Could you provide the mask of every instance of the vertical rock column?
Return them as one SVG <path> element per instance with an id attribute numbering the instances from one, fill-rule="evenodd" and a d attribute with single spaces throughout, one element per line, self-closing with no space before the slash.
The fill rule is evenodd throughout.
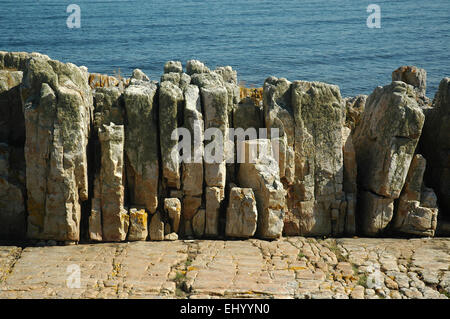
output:
<path id="1" fill-rule="evenodd" d="M 185 90 L 184 95 L 185 99 L 184 118 L 184 123 L 185 127 L 190 133 L 191 139 L 189 147 L 191 152 L 190 162 L 184 161 L 182 165 L 182 187 L 184 195 L 183 204 L 183 216 L 187 229 L 191 225 L 193 217 L 197 214 L 198 210 L 202 203 L 204 172 L 203 160 L 204 150 L 203 142 L 204 132 L 204 124 L 201 105 L 201 100 L 199 88 L 194 85 L 189 85 Z M 204 233 L 204 229 L 197 229 L 196 235 L 201 237 Z M 189 234 L 190 229 L 187 230 Z"/>
<path id="2" fill-rule="evenodd" d="M 344 104 L 337 86 L 318 82 L 294 81 L 291 89 L 292 97 L 292 103 L 295 125 L 295 176 L 293 188 L 293 198 L 292 213 L 295 218 L 294 234 L 307 235 L 327 235 L 332 234 L 337 235 L 343 233 L 346 214 L 346 202 L 342 187 L 343 181 L 343 164 L 342 133 L 344 109 Z"/>
<path id="3" fill-rule="evenodd" d="M 246 155 L 246 162 L 240 164 L 238 175 L 238 182 L 242 187 L 251 188 L 254 193 L 258 210 L 256 235 L 261 238 L 266 239 L 274 239 L 279 238 L 282 234 L 284 223 L 284 217 L 286 209 L 286 192 L 284 189 L 279 177 L 279 169 L 278 164 L 272 153 L 271 141 L 267 139 L 259 139 L 257 140 L 250 140 L 242 142 L 238 147 L 242 147 Z M 250 154 L 258 155 L 250 157 Z"/>
<path id="4" fill-rule="evenodd" d="M 176 153 L 178 141 L 173 139 L 172 136 L 177 136 L 178 120 L 179 114 L 181 112 L 184 99 L 182 90 L 170 81 L 165 81 L 161 83 L 159 94 L 159 118 L 160 140 L 160 145 L 161 149 L 163 186 L 169 189 L 175 189 L 179 190 L 181 186 L 180 165 L 178 151 Z"/>
<path id="5" fill-rule="evenodd" d="M 124 95 L 127 123 L 125 130 L 125 148 L 127 167 L 127 178 L 130 197 L 130 204 L 133 206 L 143 206 L 151 215 L 156 212 L 158 205 L 159 158 L 158 128 L 157 113 L 155 97 L 157 90 L 157 86 L 151 82 L 140 82 L 142 83 L 132 84 L 125 90 Z"/>
<path id="6" fill-rule="evenodd" d="M 219 233 L 219 217 L 222 202 L 225 196 L 226 168 L 226 157 L 228 134 L 228 117 L 227 108 L 228 98 L 227 91 L 224 87 L 218 86 L 201 87 L 201 92 L 204 110 L 205 120 L 205 131 L 211 132 L 212 136 L 205 134 L 205 161 L 204 165 L 205 169 L 205 179 L 206 187 L 205 191 L 206 195 L 206 218 L 205 235 L 210 236 L 217 236 Z"/>
<path id="7" fill-rule="evenodd" d="M 365 235 L 376 235 L 384 230 L 393 217 L 394 200 L 398 198 L 402 189 L 421 133 L 424 120 L 424 116 L 416 101 L 416 96 L 413 87 L 401 82 L 394 82 L 388 86 L 376 88 L 367 100 L 364 113 L 360 123 L 356 128 L 353 138 L 358 166 L 358 188 L 359 195 L 358 208 L 362 231 Z"/>
<path id="8" fill-rule="evenodd" d="M 69 63 L 65 64 L 42 56 L 34 56 L 27 61 L 21 93 L 23 102 L 26 132 L 25 152 L 28 201 L 27 199 L 28 217 L 28 237 L 35 239 L 50 239 L 62 241 L 79 241 L 81 208 L 80 202 L 88 199 L 87 157 L 86 153 L 93 101 L 91 91 L 88 82 L 88 74 L 86 70 Z"/>
<path id="9" fill-rule="evenodd" d="M 90 220 L 90 229 L 91 239 L 107 241 L 121 241 L 125 240 L 128 232 L 129 220 L 128 212 L 124 207 L 124 181 L 123 177 L 124 171 L 123 159 L 124 147 L 124 129 L 123 125 L 114 125 L 112 122 L 111 125 L 103 125 L 99 132 L 99 137 L 101 145 L 101 166 L 100 173 L 95 177 L 94 196 L 92 206 L 92 212 Z M 99 231 L 101 224 L 101 234 Z"/>

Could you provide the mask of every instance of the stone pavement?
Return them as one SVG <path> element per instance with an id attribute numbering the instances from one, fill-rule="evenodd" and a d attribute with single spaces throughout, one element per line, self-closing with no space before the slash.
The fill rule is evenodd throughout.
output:
<path id="1" fill-rule="evenodd" d="M 192 240 L 169 242 L 141 242 L 110 244 L 33 247 L 22 248 L 10 246 L 0 246 L 0 298 L 236 298 L 384 298 L 388 299 L 421 298 L 450 298 L 450 238 L 418 239 L 373 239 L 363 238 L 318 240 L 313 238 L 291 237 L 270 242 L 253 239 L 244 241 L 226 241 Z"/>

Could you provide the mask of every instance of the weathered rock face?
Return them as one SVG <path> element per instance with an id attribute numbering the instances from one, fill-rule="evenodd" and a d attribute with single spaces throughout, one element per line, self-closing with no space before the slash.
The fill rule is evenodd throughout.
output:
<path id="1" fill-rule="evenodd" d="M 255 146 L 257 156 L 252 159 L 246 157 L 246 161 L 240 165 L 238 175 L 238 182 L 243 187 L 252 189 L 256 198 L 258 210 L 258 223 L 256 235 L 262 238 L 269 239 L 280 238 L 284 226 L 283 221 L 286 208 L 286 193 L 281 182 L 278 175 L 279 169 L 278 164 L 272 154 L 272 148 L 270 140 L 266 139 L 259 139 L 257 140 L 251 140 L 242 142 L 238 147 L 242 147 L 244 154 L 251 154 L 251 148 Z"/>
<path id="2" fill-rule="evenodd" d="M 225 188 L 226 172 L 226 167 L 225 163 L 226 159 L 226 152 L 227 152 L 224 138 L 228 136 L 227 94 L 226 88 L 220 87 L 208 87 L 206 88 L 201 88 L 201 92 L 205 115 L 205 129 L 216 128 L 216 134 L 213 136 L 205 136 L 205 140 L 210 140 L 209 142 L 205 142 L 205 156 L 206 156 L 204 165 L 205 169 L 205 182 L 207 186 Z"/>
<path id="3" fill-rule="evenodd" d="M 202 73 L 209 73 L 210 71 L 208 67 L 207 67 L 201 62 L 197 60 L 189 60 L 188 62 L 187 60 L 186 68 L 187 74 L 190 75 Z"/>
<path id="4" fill-rule="evenodd" d="M 361 122 L 354 133 L 353 138 L 358 166 L 358 182 L 360 189 L 360 205 L 359 209 L 361 213 L 362 231 L 367 235 L 376 235 L 386 227 L 393 215 L 393 201 L 400 196 L 413 155 L 417 145 L 424 121 L 424 116 L 416 101 L 416 96 L 412 87 L 402 82 L 395 82 L 384 87 L 379 87 L 369 96 Z"/>
<path id="5" fill-rule="evenodd" d="M 438 198 L 438 204 L 441 211 L 447 219 L 450 215 L 450 78 L 444 78 L 440 83 L 438 91 L 433 102 L 433 108 L 428 110 L 426 114 L 426 118 L 422 136 L 420 142 L 420 149 L 427 161 L 427 167 L 425 177 L 427 184 L 434 189 Z"/>
<path id="6" fill-rule="evenodd" d="M 278 79 L 274 77 L 270 77 L 265 81 L 263 95 L 263 99 L 265 126 L 268 130 L 268 138 L 277 138 L 272 133 L 271 129 L 278 129 L 279 140 L 278 141 L 279 157 L 278 161 L 280 170 L 280 178 L 285 184 L 290 185 L 294 182 L 295 171 L 294 150 L 295 127 L 294 116 L 291 100 L 291 83 L 283 78 Z"/>
<path id="7" fill-rule="evenodd" d="M 230 191 L 229 200 L 226 218 L 226 226 L 225 233 L 227 237 L 246 238 L 252 237 L 255 233 L 257 228 L 257 221 L 258 215 L 254 193 L 251 188 L 243 188 L 233 187 Z"/>
<path id="8" fill-rule="evenodd" d="M 179 156 L 177 152 L 173 152 L 177 145 L 177 139 L 172 139 L 172 133 L 177 133 L 178 123 L 178 114 L 182 112 L 183 103 L 184 99 L 182 90 L 172 82 L 166 81 L 161 83 L 161 86 L 159 92 L 159 118 L 160 142 L 162 163 L 163 184 L 169 188 L 180 189 L 181 183 Z"/>
<path id="9" fill-rule="evenodd" d="M 176 233 L 178 233 L 181 216 L 181 204 L 179 199 L 177 198 L 166 198 L 164 201 L 164 208 L 167 214 L 171 221 L 171 230 Z"/>
<path id="10" fill-rule="evenodd" d="M 183 71 L 182 65 L 180 61 L 169 61 L 165 63 L 164 68 L 164 73 L 173 73 L 171 72 L 178 73 L 182 73 Z"/>
<path id="11" fill-rule="evenodd" d="M 0 52 L 0 238 L 23 238 L 26 230 L 29 238 L 62 241 L 80 241 L 80 225 L 92 241 L 176 240 L 179 236 L 216 238 L 223 235 L 238 238 L 258 237 L 272 239 L 285 235 L 351 235 L 360 231 L 367 235 L 375 235 L 386 229 L 419 236 L 433 236 L 436 229 L 437 214 L 436 195 L 441 217 L 447 217 L 450 204 L 449 128 L 450 79 L 443 79 L 432 108 L 426 103 L 426 71 L 412 67 L 401 68 L 393 72 L 393 79 L 402 81 L 375 90 L 370 97 L 364 96 L 342 99 L 338 87 L 322 83 L 268 78 L 262 89 L 239 89 L 236 73 L 231 67 L 219 67 L 213 71 L 197 60 L 188 61 L 185 74 L 180 62 L 170 61 L 165 65 L 160 85 L 136 68 L 130 79 L 90 73 L 85 68 L 53 61 L 49 57 L 38 54 Z M 232 129 L 245 134 L 254 129 L 255 134 L 248 141 L 228 140 Z M 229 161 L 250 151 L 252 145 L 256 146 L 257 161 L 250 161 L 248 153 L 242 165 Z M 426 113 L 426 121 L 419 149 L 416 148 Z M 189 132 L 193 139 L 185 145 L 183 133 Z M 265 136 L 260 127 L 269 130 Z"/>
<path id="12" fill-rule="evenodd" d="M 205 235 L 210 237 L 219 236 L 219 220 L 221 204 L 224 198 L 224 188 L 218 187 L 205 187 L 206 208 Z"/>
<path id="13" fill-rule="evenodd" d="M 101 145 L 101 165 L 100 174 L 96 177 L 99 180 L 94 183 L 98 183 L 98 197 L 94 197 L 92 205 L 95 217 L 100 213 L 102 222 L 102 240 L 107 241 L 122 241 L 126 239 L 129 226 L 129 218 L 127 210 L 124 207 L 124 166 L 123 162 L 124 144 L 124 127 L 121 125 L 114 125 L 112 122 L 110 126 L 104 125 L 99 132 L 99 137 Z M 97 220 L 93 223 L 97 225 Z M 95 225 L 91 229 L 96 229 Z M 94 220 L 94 216 L 90 219 Z"/>
<path id="14" fill-rule="evenodd" d="M 131 204 L 143 206 L 151 213 L 155 213 L 158 206 L 159 157 L 158 125 L 156 103 L 156 98 L 157 86 L 152 82 L 129 86 L 124 93 L 124 98 L 127 118 L 125 147 L 127 163 L 127 178 Z"/>
<path id="15" fill-rule="evenodd" d="M 344 126 L 342 130 L 343 160 L 344 167 L 343 176 L 343 189 L 345 193 L 346 203 L 346 213 L 344 226 L 346 234 L 350 235 L 356 233 L 356 215 L 357 187 L 357 170 L 356 153 L 354 147 L 350 129 Z"/>
<path id="16" fill-rule="evenodd" d="M 164 240 L 164 223 L 161 218 L 161 213 L 158 211 L 152 216 L 149 228 L 149 235 L 151 240 L 156 241 L 160 241 Z"/>
<path id="17" fill-rule="evenodd" d="M 133 79 L 141 81 L 150 81 L 149 77 L 141 70 L 139 69 L 134 69 L 131 76 L 131 79 Z"/>
<path id="18" fill-rule="evenodd" d="M 204 171 L 203 159 L 204 151 L 203 141 L 204 133 L 204 125 L 201 104 L 201 100 L 199 88 L 194 85 L 189 85 L 184 92 L 185 103 L 184 112 L 184 125 L 191 137 L 190 145 L 187 146 L 190 151 L 190 156 L 182 162 L 182 187 L 185 198 L 183 202 L 185 207 L 183 216 L 187 219 L 192 218 L 196 213 L 202 202 Z"/>
<path id="19" fill-rule="evenodd" d="M 344 99 L 346 116 L 345 117 L 345 125 L 353 131 L 359 124 L 362 115 L 364 111 L 368 95 L 357 95 L 359 96 Z"/>
<path id="20" fill-rule="evenodd" d="M 24 73 L 20 71 L 0 70 L 0 238 L 7 239 L 24 239 L 26 227 L 26 215 L 24 199 L 26 193 L 25 186 L 25 162 L 23 150 L 25 139 L 25 134 L 24 119 L 19 87 Z"/>
<path id="21" fill-rule="evenodd" d="M 421 104 L 428 104 L 429 100 L 426 96 L 426 84 L 427 74 L 426 70 L 412 66 L 402 66 L 392 72 L 392 81 L 400 81 L 404 82 L 413 86 L 415 91 L 416 91 L 416 95 Z"/>
<path id="22" fill-rule="evenodd" d="M 423 185 L 423 177 L 426 165 L 426 161 L 424 157 L 417 154 L 414 157 L 410 166 L 403 190 L 398 200 L 397 210 L 393 224 L 393 228 L 401 232 L 411 234 L 423 236 L 434 236 L 437 224 L 437 220 L 438 210 L 436 202 L 436 197 L 433 191 Z"/>
<path id="23" fill-rule="evenodd" d="M 342 134 L 344 106 L 337 86 L 316 82 L 295 81 L 292 85 L 292 103 L 295 122 L 295 177 L 293 197 L 293 214 L 299 214 L 299 233 L 305 235 L 343 234 L 346 215 L 346 202 L 342 187 L 343 181 L 343 163 Z"/>
<path id="24" fill-rule="evenodd" d="M 233 112 L 233 124 L 234 128 L 241 128 L 244 130 L 255 129 L 257 134 L 259 133 L 259 129 L 265 127 L 264 122 L 264 117 L 263 110 L 260 106 L 256 105 L 251 98 L 247 98 L 241 101 L 236 107 Z"/>
<path id="25" fill-rule="evenodd" d="M 93 103 L 86 70 L 79 68 L 72 64 L 66 64 L 43 57 L 33 57 L 27 61 L 21 91 L 23 101 L 26 133 L 25 153 L 27 182 L 28 238 L 79 241 L 81 207 L 80 202 L 88 199 L 88 187 L 86 147 L 88 142 L 89 128 Z"/>

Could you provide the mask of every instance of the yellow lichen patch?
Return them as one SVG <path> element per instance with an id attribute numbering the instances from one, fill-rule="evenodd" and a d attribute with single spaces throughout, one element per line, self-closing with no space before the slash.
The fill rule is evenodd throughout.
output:
<path id="1" fill-rule="evenodd" d="M 304 270 L 308 269 L 307 267 L 297 266 L 293 266 L 286 269 L 289 269 L 287 270 L 295 271 L 300 270 Z"/>
<path id="2" fill-rule="evenodd" d="M 131 211 L 130 213 L 131 217 L 135 223 L 140 225 L 143 226 L 147 225 L 147 216 L 148 216 L 144 209 L 141 209 L 137 211 Z"/>
<path id="3" fill-rule="evenodd" d="M 248 88 L 241 86 L 240 89 L 240 96 L 241 100 L 246 98 L 250 98 L 254 103 L 255 105 L 259 105 L 262 104 L 263 96 L 263 88 Z"/>

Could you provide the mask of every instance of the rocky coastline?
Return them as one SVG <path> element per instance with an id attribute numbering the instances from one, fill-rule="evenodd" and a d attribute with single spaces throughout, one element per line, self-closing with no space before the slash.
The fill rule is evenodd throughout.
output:
<path id="1" fill-rule="evenodd" d="M 429 237 L 450 235 L 450 78 L 443 78 L 434 99 L 426 97 L 426 71 L 413 66 L 403 66 L 392 72 L 392 82 L 375 88 L 372 94 L 343 98 L 338 86 L 319 82 L 293 81 L 269 76 L 260 90 L 240 87 L 236 71 L 228 66 L 211 70 L 200 61 L 189 60 L 184 69 L 180 61 L 168 61 L 159 81 L 150 80 L 141 70 L 135 69 L 129 79 L 88 72 L 86 67 L 57 61 L 38 53 L 0 52 L 0 240 L 25 240 L 66 244 L 84 242 L 158 241 L 186 238 L 233 239 L 258 238 L 268 240 L 291 236 L 322 237 Z M 237 163 L 224 159 L 218 162 L 179 162 L 172 151 L 178 142 L 170 137 L 172 132 L 183 129 L 202 137 L 213 127 L 227 137 L 231 129 L 278 129 L 279 136 L 261 136 L 225 146 L 227 157 L 235 158 L 239 150 L 249 150 L 254 145 L 259 152 L 271 150 L 255 161 Z M 192 148 L 202 155 L 218 141 L 212 140 Z M 274 144 L 279 152 L 276 159 L 273 154 Z"/>

